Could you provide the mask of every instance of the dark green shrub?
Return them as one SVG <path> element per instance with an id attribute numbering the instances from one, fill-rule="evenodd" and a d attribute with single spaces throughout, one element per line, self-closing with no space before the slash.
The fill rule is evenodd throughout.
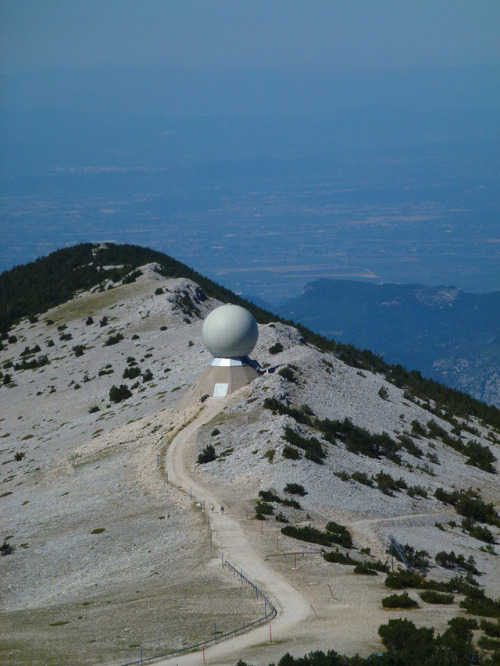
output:
<path id="1" fill-rule="evenodd" d="M 419 595 L 422 600 L 427 603 L 447 605 L 454 603 L 454 596 L 451 594 L 443 594 L 433 590 L 423 590 Z"/>
<path id="2" fill-rule="evenodd" d="M 13 553 L 15 549 L 15 546 L 13 546 L 5 540 L 4 541 L 3 543 L 0 547 L 0 554 L 1 556 L 5 556 Z"/>
<path id="3" fill-rule="evenodd" d="M 124 336 L 120 333 L 118 333 L 114 335 L 110 335 L 104 344 L 106 346 L 111 346 L 117 344 L 122 340 L 124 339 Z"/>
<path id="4" fill-rule="evenodd" d="M 87 326 L 90 325 L 92 325 L 94 322 L 93 318 L 90 316 L 89 315 L 85 322 Z"/>
<path id="5" fill-rule="evenodd" d="M 401 446 L 411 455 L 418 458 L 422 457 L 423 453 L 422 449 L 416 444 L 413 441 L 408 435 L 404 434 L 399 436 L 398 436 Z"/>
<path id="6" fill-rule="evenodd" d="M 455 555 L 454 551 L 448 552 L 442 551 L 436 554 L 435 559 L 438 565 L 448 569 L 461 569 L 467 572 L 476 575 L 480 573 L 475 566 L 475 559 L 471 556 L 466 560 L 462 554 Z"/>
<path id="7" fill-rule="evenodd" d="M 274 493 L 270 490 L 263 490 L 259 491 L 259 497 L 265 502 L 276 502 L 280 503 L 281 501 L 280 497 Z"/>
<path id="8" fill-rule="evenodd" d="M 500 618 L 500 598 L 495 600 L 486 596 L 483 590 L 476 589 L 473 593 L 472 590 L 468 591 L 465 599 L 460 602 L 460 607 L 465 609 L 468 613 L 485 617 Z"/>
<path id="9" fill-rule="evenodd" d="M 281 368 L 278 372 L 279 375 L 288 381 L 292 383 L 297 383 L 297 379 L 295 374 L 291 368 L 287 366 Z"/>
<path id="10" fill-rule="evenodd" d="M 318 464 L 323 464 L 323 460 L 326 456 L 326 455 L 320 442 L 315 437 L 307 438 L 294 431 L 294 430 L 286 426 L 284 437 L 288 443 L 304 450 L 306 459 L 308 459 Z"/>
<path id="11" fill-rule="evenodd" d="M 470 536 L 486 543 L 495 544 L 496 542 L 495 538 L 492 532 L 488 528 L 478 525 L 476 525 L 469 530 Z"/>
<path id="12" fill-rule="evenodd" d="M 426 434 L 426 430 L 424 426 L 418 421 L 414 419 L 411 423 L 412 429 L 412 434 L 418 436 L 425 436 Z"/>
<path id="13" fill-rule="evenodd" d="M 420 588 L 424 580 L 417 574 L 406 570 L 407 571 L 393 572 L 388 574 L 385 580 L 385 586 L 391 589 Z"/>
<path id="14" fill-rule="evenodd" d="M 122 384 L 118 387 L 114 385 L 111 388 L 109 392 L 109 398 L 111 402 L 118 403 L 132 396 L 132 393 L 127 386 Z"/>
<path id="15" fill-rule="evenodd" d="M 323 553 L 323 559 L 330 563 L 336 563 L 346 565 L 358 565 L 362 562 L 351 557 L 348 553 L 344 554 L 337 549 L 335 551 L 331 551 L 327 553 Z"/>
<path id="16" fill-rule="evenodd" d="M 275 414 L 285 414 L 290 416 L 299 423 L 307 425 L 312 425 L 311 412 L 307 405 L 299 409 L 287 405 L 274 398 L 265 398 L 263 405 L 265 408 L 271 410 Z"/>
<path id="17" fill-rule="evenodd" d="M 400 595 L 394 594 L 389 596 L 382 599 L 382 606 L 385 608 L 419 608 L 418 602 L 410 598 L 407 592 Z"/>
<path id="18" fill-rule="evenodd" d="M 373 487 L 373 479 L 369 477 L 368 476 L 367 474 L 363 472 L 356 471 L 352 473 L 351 478 L 361 484 L 371 487 Z"/>
<path id="19" fill-rule="evenodd" d="M 286 492 L 290 494 L 296 494 L 302 497 L 303 497 L 308 494 L 307 492 L 301 484 L 293 483 L 289 483 L 284 487 L 284 492 Z"/>
<path id="20" fill-rule="evenodd" d="M 72 350 L 77 358 L 83 355 L 85 351 L 86 348 L 85 345 L 77 345 L 73 346 Z"/>
<path id="21" fill-rule="evenodd" d="M 301 509 L 302 508 L 299 502 L 293 499 L 290 499 L 286 498 L 281 500 L 280 501 L 283 506 L 286 506 L 297 509 Z"/>
<path id="22" fill-rule="evenodd" d="M 101 328 L 107 325 L 108 323 L 108 318 L 107 316 L 103 316 L 100 321 L 99 323 Z"/>
<path id="23" fill-rule="evenodd" d="M 478 647 L 482 648 L 482 649 L 495 652 L 495 656 L 500 653 L 500 641 L 486 636 L 480 636 L 477 642 Z M 490 662 L 493 664 L 496 662 Z"/>
<path id="24" fill-rule="evenodd" d="M 339 472 L 334 472 L 334 475 L 340 479 L 345 482 L 349 481 L 351 477 L 350 476 L 348 472 L 344 470 L 343 470 Z"/>
<path id="25" fill-rule="evenodd" d="M 381 471 L 374 477 L 377 483 L 377 488 L 386 495 L 393 496 L 393 491 L 399 492 L 400 491 L 407 488 L 406 482 L 401 478 L 397 480 L 390 475 Z"/>
<path id="26" fill-rule="evenodd" d="M 220 430 L 218 428 L 215 428 L 213 431 L 212 429 L 211 436 L 216 436 L 220 434 Z"/>
<path id="27" fill-rule="evenodd" d="M 390 653 L 396 655 L 393 663 L 403 665 L 423 665 L 427 663 L 427 659 L 433 651 L 433 640 L 434 630 L 431 628 L 419 628 L 418 630 L 412 621 L 405 619 L 394 619 L 379 627 L 378 632 L 382 639 L 383 643 Z"/>
<path id="28" fill-rule="evenodd" d="M 344 526 L 333 521 L 329 521 L 326 525 L 326 530 L 333 535 L 335 543 L 345 548 L 352 548 L 352 538 L 347 528 Z"/>
<path id="29" fill-rule="evenodd" d="M 300 455 L 299 451 L 295 447 L 287 445 L 285 445 L 283 451 L 283 458 L 287 459 L 296 460 L 300 459 Z"/>
<path id="30" fill-rule="evenodd" d="M 24 459 L 26 455 L 25 452 L 16 452 L 15 456 L 14 457 L 16 461 L 20 461 Z"/>
<path id="31" fill-rule="evenodd" d="M 143 383 L 150 381 L 153 379 L 153 375 L 150 369 L 146 369 L 143 374 L 142 380 L 143 378 Z"/>
<path id="32" fill-rule="evenodd" d="M 90 407 L 88 411 L 91 415 L 91 413 L 95 413 L 101 410 L 100 409 L 97 405 Z"/>
<path id="33" fill-rule="evenodd" d="M 496 638 L 500 638 L 500 621 L 497 621 L 496 623 L 485 620 L 481 620 L 480 627 L 488 636 Z"/>
<path id="34" fill-rule="evenodd" d="M 410 486 L 407 491 L 407 494 L 411 497 L 417 497 L 427 498 L 428 496 L 426 489 L 421 486 L 417 485 L 413 486 Z"/>
<path id="35" fill-rule="evenodd" d="M 274 508 L 271 504 L 264 502 L 260 501 L 256 503 L 256 515 L 270 515 L 274 514 Z"/>
<path id="36" fill-rule="evenodd" d="M 324 436 L 327 441 L 334 443 L 337 439 L 343 442 L 348 450 L 353 453 L 374 458 L 378 458 L 385 456 L 395 461 L 399 461 L 400 457 L 397 453 L 398 449 L 401 448 L 400 444 L 394 440 L 385 431 L 381 434 L 372 434 L 365 429 L 354 425 L 347 417 L 344 421 L 325 419 L 321 420 L 317 419 L 314 422 L 314 427 L 318 429 Z"/>
<path id="37" fill-rule="evenodd" d="M 311 526 L 303 527 L 299 527 L 288 525 L 280 530 L 285 535 L 300 540 L 327 546 L 331 546 L 335 541 L 335 535 L 321 532 L 321 531 Z"/>
<path id="38" fill-rule="evenodd" d="M 202 451 L 198 456 L 197 461 L 199 464 L 203 464 L 214 461 L 217 457 L 214 446 L 209 443 Z"/>
<path id="39" fill-rule="evenodd" d="M 389 393 L 386 387 L 385 386 L 381 386 L 379 389 L 378 393 L 379 397 L 383 399 L 383 400 L 387 400 L 389 396 Z"/>
<path id="40" fill-rule="evenodd" d="M 133 367 L 128 367 L 124 370 L 123 374 L 123 378 L 126 379 L 133 379 L 137 377 L 141 374 L 141 369 L 137 366 L 131 366 Z"/>
<path id="41" fill-rule="evenodd" d="M 270 354 L 274 355 L 279 353 L 283 351 L 283 346 L 282 344 L 278 342 L 271 346 L 268 351 L 269 351 Z"/>
<path id="42" fill-rule="evenodd" d="M 158 287 L 155 291 L 154 293 L 155 295 L 159 295 L 163 294 L 163 289 L 160 287 Z"/>

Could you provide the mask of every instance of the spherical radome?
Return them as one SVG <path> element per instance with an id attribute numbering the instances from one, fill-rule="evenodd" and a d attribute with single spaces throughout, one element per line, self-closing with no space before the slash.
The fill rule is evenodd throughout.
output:
<path id="1" fill-rule="evenodd" d="M 202 334 L 203 342 L 210 353 L 216 357 L 231 358 L 248 356 L 254 348 L 258 338 L 258 327 L 255 319 L 252 314 L 241 306 L 233 305 L 223 305 L 210 312 L 203 323 Z"/>

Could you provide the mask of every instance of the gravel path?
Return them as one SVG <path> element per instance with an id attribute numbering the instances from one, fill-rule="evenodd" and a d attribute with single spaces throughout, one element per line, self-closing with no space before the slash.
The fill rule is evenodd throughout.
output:
<path id="1" fill-rule="evenodd" d="M 252 548 L 237 519 L 220 511 L 220 500 L 209 487 L 202 485 L 191 478 L 186 467 L 185 444 L 191 440 L 198 429 L 214 418 L 225 406 L 224 401 L 211 399 L 207 402 L 197 417 L 176 436 L 168 448 L 165 464 L 169 472 L 169 479 L 187 493 L 192 492 L 193 496 L 205 501 L 206 508 L 213 505 L 219 510 L 209 513 L 210 525 L 216 536 L 216 543 L 226 559 L 242 570 L 246 576 L 266 593 L 278 610 L 278 615 L 272 624 L 273 639 L 277 640 L 293 631 L 294 626 L 311 614 L 310 606 L 301 594 L 295 589 L 280 575 L 263 562 L 259 554 Z M 206 649 L 206 664 L 235 664 L 242 649 L 269 639 L 269 627 L 261 627 Z M 181 666 L 200 664 L 200 653 L 193 653 L 180 657 L 176 657 L 159 663 L 175 663 Z"/>

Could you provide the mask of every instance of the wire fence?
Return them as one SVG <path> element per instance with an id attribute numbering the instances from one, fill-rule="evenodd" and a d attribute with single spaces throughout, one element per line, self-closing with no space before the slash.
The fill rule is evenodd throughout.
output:
<path id="1" fill-rule="evenodd" d="M 277 615 L 277 611 L 275 607 L 265 594 L 260 591 L 257 586 L 244 575 L 241 569 L 239 570 L 226 560 L 222 563 L 226 567 L 240 578 L 240 582 L 249 586 L 256 595 L 256 599 L 264 601 L 264 615 L 252 622 L 226 633 L 212 637 L 192 645 L 159 654 L 149 657 L 142 657 L 142 647 L 140 659 L 122 664 L 122 666 L 134 666 L 153 662 L 157 660 L 181 655 L 190 652 L 203 649 L 238 635 L 262 625 L 271 620 Z"/>

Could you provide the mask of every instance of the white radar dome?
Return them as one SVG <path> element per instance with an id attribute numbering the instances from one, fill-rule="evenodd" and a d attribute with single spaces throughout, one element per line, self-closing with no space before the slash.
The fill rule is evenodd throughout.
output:
<path id="1" fill-rule="evenodd" d="M 241 306 L 228 304 L 218 307 L 209 314 L 203 323 L 202 334 L 203 342 L 208 350 L 214 357 L 229 358 L 248 356 L 254 348 L 258 338 L 258 328 L 256 320 L 251 313 Z"/>

